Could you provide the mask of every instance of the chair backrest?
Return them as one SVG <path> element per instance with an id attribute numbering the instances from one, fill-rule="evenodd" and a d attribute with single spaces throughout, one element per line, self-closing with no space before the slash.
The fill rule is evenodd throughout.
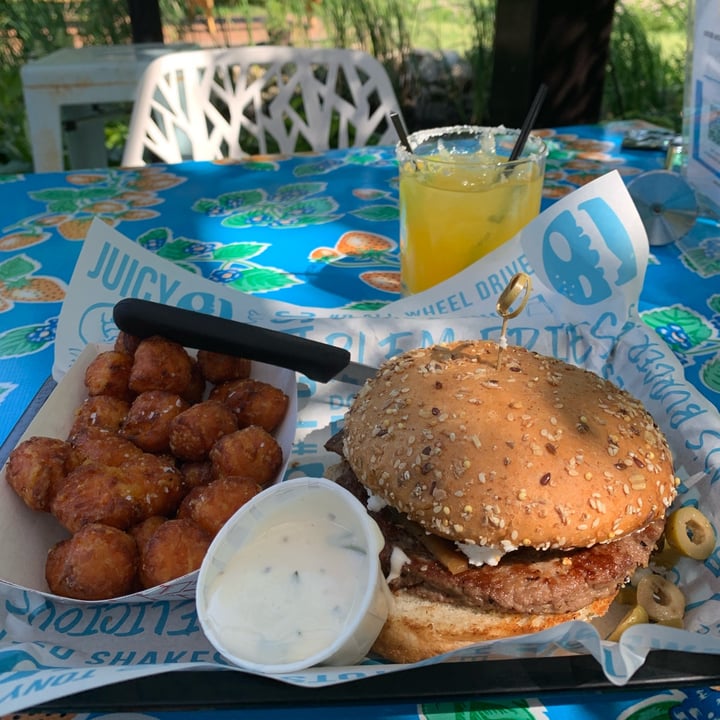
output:
<path id="1" fill-rule="evenodd" d="M 160 56 L 148 66 L 139 84 L 123 157 L 124 166 L 137 166 L 152 162 L 173 163 L 188 159 L 205 160 L 241 158 L 251 153 L 290 153 L 301 150 L 325 150 L 332 146 L 342 147 L 395 143 L 396 137 L 389 115 L 392 111 L 400 113 L 399 104 L 386 71 L 379 61 L 365 52 L 347 49 L 322 49 L 267 46 L 238 47 L 181 51 Z"/>

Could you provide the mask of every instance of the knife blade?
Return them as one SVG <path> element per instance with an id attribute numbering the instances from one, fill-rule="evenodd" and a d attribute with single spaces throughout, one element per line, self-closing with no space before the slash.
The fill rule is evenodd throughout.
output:
<path id="1" fill-rule="evenodd" d="M 141 338 L 159 335 L 188 347 L 239 356 L 303 373 L 309 378 L 324 383 L 334 380 L 359 385 L 376 374 L 377 368 L 353 361 L 347 350 L 306 338 L 275 330 L 142 299 L 127 298 L 116 303 L 112 315 L 119 330 Z"/>

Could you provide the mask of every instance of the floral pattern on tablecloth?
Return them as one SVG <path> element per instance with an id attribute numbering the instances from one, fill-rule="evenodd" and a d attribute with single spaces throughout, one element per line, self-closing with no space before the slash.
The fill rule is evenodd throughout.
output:
<path id="1" fill-rule="evenodd" d="M 243 292 L 296 304 L 347 310 L 377 310 L 401 296 L 397 242 L 398 204 L 398 172 L 392 147 L 368 147 L 292 156 L 269 155 L 230 161 L 13 176 L 2 185 L 5 224 L 0 229 L 0 371 L 0 402 L 8 418 L 17 418 L 18 409 L 26 406 L 38 386 L 14 382 L 22 358 L 34 360 L 21 372 L 49 373 L 54 325 L 81 242 L 93 217 L 98 217 L 154 253 L 190 271 Z M 619 150 L 626 123 L 607 127 L 562 128 L 542 132 L 549 148 L 543 206 L 613 168 L 628 177 L 663 165 L 662 153 Z M 716 308 L 691 304 L 681 310 L 664 304 L 661 294 L 653 294 L 651 305 L 639 307 L 649 324 L 659 329 L 688 368 L 690 379 L 704 388 L 712 399 L 719 398 L 718 379 Z M 677 244 L 689 288 L 720 273 L 719 233 L 706 233 L 700 238 L 685 238 Z M 647 284 L 661 286 L 667 248 L 658 248 L 651 256 Z"/>
<path id="2" fill-rule="evenodd" d="M 44 211 L 20 218 L 16 223 L 5 226 L 0 237 L 0 250 L 9 251 L 43 242 L 51 237 L 46 229 L 53 228 L 66 240 L 82 241 L 93 218 L 98 217 L 114 227 L 122 222 L 148 220 L 158 217 L 160 213 L 150 208 L 163 202 L 157 191 L 166 190 L 182 183 L 184 179 L 159 167 L 149 167 L 133 170 L 110 170 L 103 172 L 70 173 L 64 176 L 61 185 L 28 191 L 27 198 L 44 206 Z"/>
<path id="3" fill-rule="evenodd" d="M 628 154 L 619 155 L 617 141 L 582 137 L 579 133 L 551 130 L 535 131 L 542 136 L 548 148 L 543 194 L 546 199 L 554 200 L 565 196 L 575 189 L 592 181 L 611 170 L 615 170 L 628 179 L 648 169 L 648 155 L 633 156 Z"/>

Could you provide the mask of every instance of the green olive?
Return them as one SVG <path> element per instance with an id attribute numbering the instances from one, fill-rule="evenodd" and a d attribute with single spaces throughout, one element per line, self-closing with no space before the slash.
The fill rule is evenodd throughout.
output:
<path id="1" fill-rule="evenodd" d="M 685 608 L 685 597 L 678 587 L 668 580 L 659 575 L 654 574 L 643 577 L 637 585 L 637 596 L 638 604 L 644 607 L 651 621 L 660 622 L 676 619 L 682 619 Z"/>
<path id="2" fill-rule="evenodd" d="M 610 642 L 617 642 L 625 631 L 632 626 L 649 622 L 649 617 L 645 608 L 640 605 L 636 605 L 630 609 L 607 638 Z"/>
<path id="3" fill-rule="evenodd" d="M 637 603 L 636 588 L 629 584 L 622 587 L 619 591 L 616 597 L 617 602 L 624 605 L 634 605 Z"/>
<path id="4" fill-rule="evenodd" d="M 714 529 L 708 519 L 697 508 L 690 506 L 684 506 L 672 512 L 668 519 L 665 532 L 668 543 L 684 555 L 697 560 L 704 560 L 708 558 L 715 548 L 716 538 Z"/>
<path id="5" fill-rule="evenodd" d="M 660 549 L 653 553 L 652 558 L 652 564 L 660 566 L 669 569 L 674 567 L 683 554 L 679 550 L 675 548 L 664 537 L 660 540 L 659 545 Z"/>
<path id="6" fill-rule="evenodd" d="M 655 624 L 659 625 L 681 629 L 685 628 L 684 627 L 684 622 L 682 618 L 673 618 L 661 621 Z"/>

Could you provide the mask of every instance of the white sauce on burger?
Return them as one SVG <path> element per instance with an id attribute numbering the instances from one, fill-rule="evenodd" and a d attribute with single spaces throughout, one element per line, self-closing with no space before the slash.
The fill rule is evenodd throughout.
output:
<path id="1" fill-rule="evenodd" d="M 373 493 L 366 488 L 368 494 L 367 505 L 367 509 L 372 512 L 377 512 L 381 511 L 384 507 L 388 506 L 388 502 L 385 499 L 378 495 Z"/>
<path id="2" fill-rule="evenodd" d="M 470 564 L 476 566 L 480 566 L 484 565 L 495 566 L 499 563 L 500 559 L 507 553 L 518 548 L 507 541 L 502 541 L 502 548 L 483 546 L 467 543 L 456 543 L 457 548 L 466 555 Z"/>
<path id="3" fill-rule="evenodd" d="M 395 579 L 399 578 L 401 574 L 403 565 L 410 562 L 410 559 L 402 549 L 397 546 L 393 546 L 390 559 L 390 570 L 386 580 L 389 583 Z"/>

